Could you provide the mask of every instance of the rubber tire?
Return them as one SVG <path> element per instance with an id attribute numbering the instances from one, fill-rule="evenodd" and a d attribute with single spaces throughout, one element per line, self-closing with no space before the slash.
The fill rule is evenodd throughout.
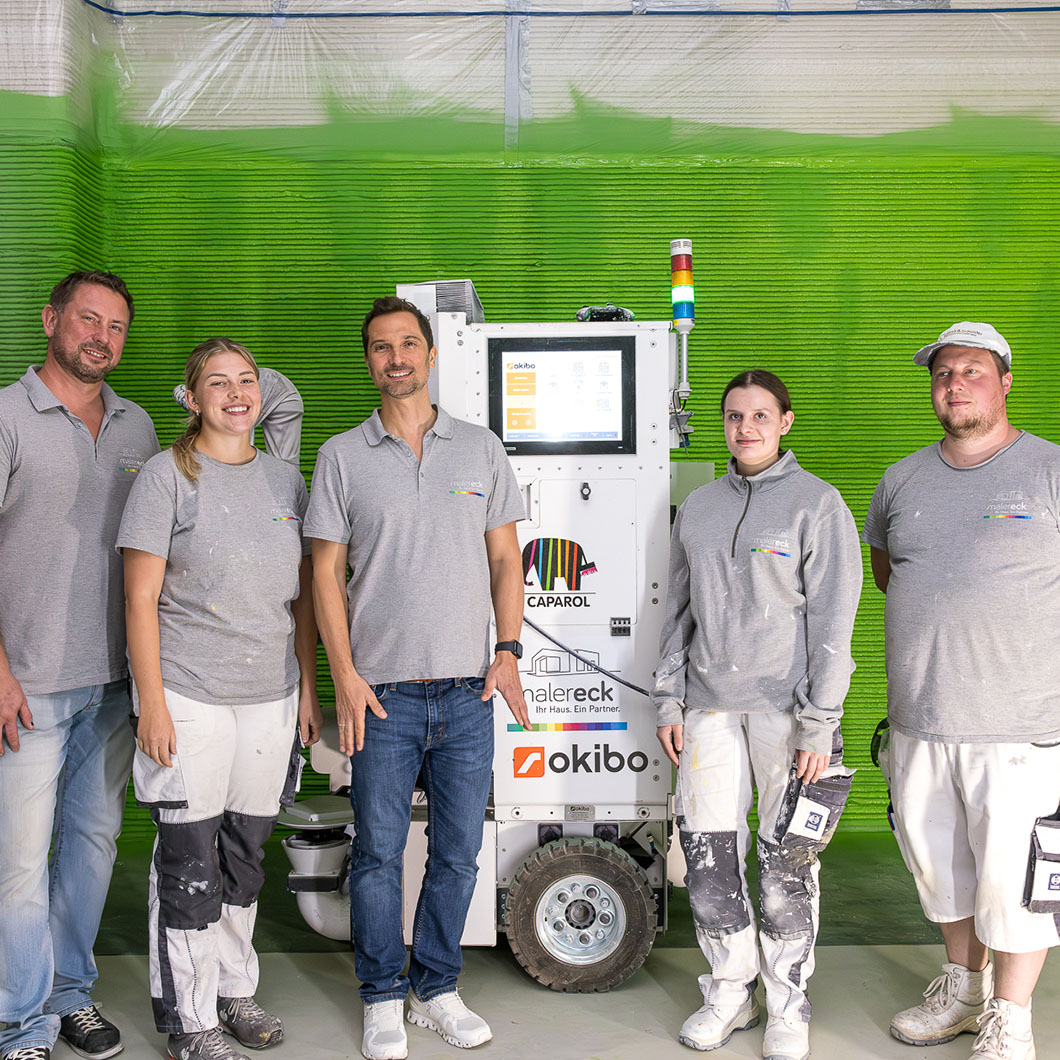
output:
<path id="1" fill-rule="evenodd" d="M 552 841 L 535 850 L 517 871 L 509 889 L 505 917 L 505 927 L 510 947 L 517 960 L 532 978 L 555 991 L 585 993 L 606 991 L 625 981 L 644 963 L 654 941 L 657 918 L 655 899 L 645 874 L 638 864 L 616 845 L 594 838 L 565 838 Z M 594 875 L 613 890 L 623 902 L 626 920 L 626 930 L 617 948 L 594 965 L 576 965 L 565 963 L 543 947 L 537 936 L 534 921 L 535 908 L 543 892 L 559 879 L 573 874 Z"/>

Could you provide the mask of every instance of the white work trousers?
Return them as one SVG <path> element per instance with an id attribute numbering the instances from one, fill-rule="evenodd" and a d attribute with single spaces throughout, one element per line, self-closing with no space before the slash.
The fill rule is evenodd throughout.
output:
<path id="1" fill-rule="evenodd" d="M 291 758 L 297 715 L 297 693 L 279 701 L 249 705 L 227 706 L 200 703 L 167 689 L 165 695 L 176 733 L 177 751 L 172 768 L 161 767 L 138 749 L 134 763 L 134 785 L 139 803 L 149 806 L 158 829 L 149 880 L 149 948 L 151 996 L 157 1030 L 171 1034 L 188 1034 L 218 1026 L 217 997 L 253 997 L 258 984 L 258 960 L 252 942 L 258 895 L 263 881 L 262 848 L 274 825 Z"/>
<path id="2" fill-rule="evenodd" d="M 790 848 L 775 841 L 775 826 L 790 782 L 795 753 L 796 722 L 791 712 L 741 714 L 688 709 L 684 719 L 684 744 L 678 778 L 677 807 L 678 825 L 688 870 L 686 880 L 699 943 L 712 971 L 699 979 L 707 1005 L 741 1004 L 754 989 L 757 974 L 763 975 L 768 1014 L 808 1022 L 812 1011 L 805 990 L 814 969 L 814 946 L 819 923 L 819 864 L 815 849 Z M 748 825 L 755 785 L 758 791 L 761 927 L 756 944 L 755 918 L 748 895 L 744 866 L 751 835 Z M 842 765 L 842 740 L 837 726 L 830 771 Z"/>

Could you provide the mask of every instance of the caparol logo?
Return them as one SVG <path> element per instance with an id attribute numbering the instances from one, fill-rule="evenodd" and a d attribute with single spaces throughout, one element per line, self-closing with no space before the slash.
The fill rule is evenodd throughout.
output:
<path id="1" fill-rule="evenodd" d="M 522 558 L 524 584 L 531 585 L 527 579 L 533 569 L 541 593 L 554 593 L 557 580 L 562 580 L 569 592 L 581 592 L 581 580 L 584 576 L 598 572 L 595 563 L 587 558 L 581 545 L 576 541 L 552 537 L 544 537 L 531 540 L 523 547 Z M 588 601 L 582 596 L 527 596 L 527 606 L 537 607 L 558 606 L 588 606 Z"/>

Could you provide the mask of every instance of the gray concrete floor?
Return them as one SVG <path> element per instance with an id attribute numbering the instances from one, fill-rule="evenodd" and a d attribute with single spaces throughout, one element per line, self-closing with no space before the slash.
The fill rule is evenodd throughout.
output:
<path id="1" fill-rule="evenodd" d="M 686 1060 L 696 1054 L 677 1043 L 677 1032 L 684 1018 L 701 1003 L 695 978 L 706 969 L 698 949 L 654 948 L 643 968 L 619 989 L 600 995 L 559 995 L 539 986 L 524 974 L 503 942 L 496 950 L 465 950 L 465 970 L 461 982 L 464 999 L 491 1022 L 495 1038 L 474 1052 L 474 1056 L 558 1060 Z M 939 945 L 865 946 L 835 945 L 819 947 L 812 992 L 815 1009 L 811 1040 L 813 1060 L 968 1060 L 974 1039 L 971 1034 L 932 1049 L 929 1056 L 888 1037 L 891 1014 L 915 1002 L 945 957 Z M 262 953 L 259 1001 L 285 1019 L 287 1041 L 267 1054 L 273 1060 L 359 1058 L 361 1013 L 351 953 Z M 154 1032 L 147 992 L 147 958 L 139 953 L 99 957 L 100 978 L 95 997 L 125 1034 L 127 1060 L 154 1060 L 164 1054 L 164 1039 Z M 1039 1060 L 1060 1059 L 1060 955 L 1054 954 L 1047 964 L 1035 998 L 1035 1033 Z M 411 1060 L 453 1060 L 460 1055 L 430 1031 L 408 1027 Z M 719 1059 L 761 1057 L 763 1026 L 737 1034 L 713 1055 Z M 73 1060 L 74 1054 L 61 1042 L 54 1051 L 55 1060 Z"/>

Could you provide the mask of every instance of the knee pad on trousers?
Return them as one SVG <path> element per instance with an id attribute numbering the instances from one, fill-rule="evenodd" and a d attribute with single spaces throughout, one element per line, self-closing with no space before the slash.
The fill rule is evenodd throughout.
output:
<path id="1" fill-rule="evenodd" d="M 680 838 L 687 866 L 686 885 L 697 928 L 710 936 L 728 935 L 746 928 L 752 923 L 744 896 L 736 832 L 691 832 L 680 830 Z"/>
<path id="2" fill-rule="evenodd" d="M 223 816 L 218 837 L 218 848 L 224 904 L 246 907 L 254 904 L 264 883 L 263 856 L 263 845 L 271 834 L 277 816 L 259 817 L 226 811 Z"/>
<path id="3" fill-rule="evenodd" d="M 217 839 L 221 817 L 214 817 L 205 820 L 182 823 L 164 823 L 156 821 L 158 829 L 158 845 L 155 852 L 154 861 L 162 920 L 166 927 L 181 930 L 194 930 L 219 921 L 222 901 Z"/>
<path id="4" fill-rule="evenodd" d="M 812 903 L 819 892 L 813 870 L 817 860 L 816 851 L 767 843 L 760 839 L 758 843 L 760 904 L 761 908 L 760 929 L 764 934 L 777 939 L 793 939 L 816 935 Z"/>

